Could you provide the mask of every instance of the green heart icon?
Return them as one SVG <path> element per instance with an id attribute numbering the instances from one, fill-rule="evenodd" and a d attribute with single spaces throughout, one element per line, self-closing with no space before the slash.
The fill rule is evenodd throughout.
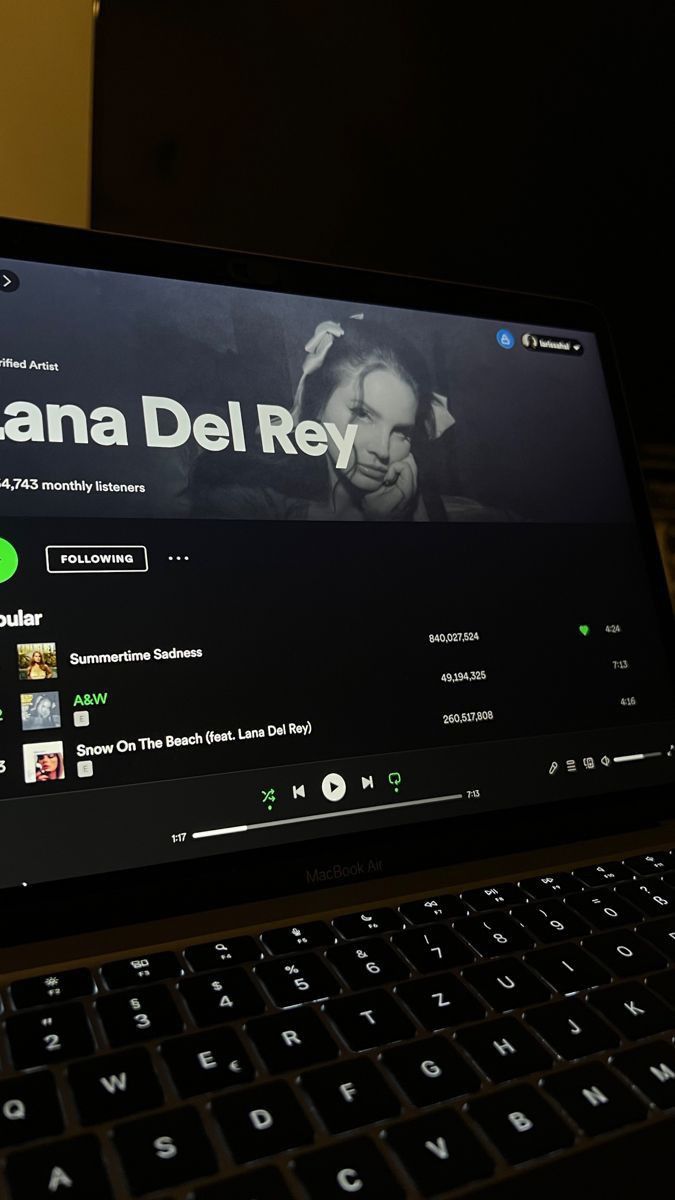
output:
<path id="1" fill-rule="evenodd" d="M 578 626 L 580 634 L 582 634 L 585 638 L 590 632 L 590 628 L 587 624 L 582 624 Z"/>
<path id="2" fill-rule="evenodd" d="M 15 573 L 18 566 L 18 555 L 13 545 L 4 538 L 0 538 L 0 583 L 7 582 Z"/>

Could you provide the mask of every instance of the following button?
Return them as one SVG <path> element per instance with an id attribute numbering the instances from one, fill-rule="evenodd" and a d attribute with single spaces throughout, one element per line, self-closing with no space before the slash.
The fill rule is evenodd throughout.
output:
<path id="1" fill-rule="evenodd" d="M 148 559 L 146 546 L 141 545 L 50 545 L 45 547 L 47 572 L 52 573 L 135 573 L 148 571 Z"/>

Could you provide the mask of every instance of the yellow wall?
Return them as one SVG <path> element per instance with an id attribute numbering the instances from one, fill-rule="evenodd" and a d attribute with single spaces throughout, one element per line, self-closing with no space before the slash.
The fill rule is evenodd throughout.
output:
<path id="1" fill-rule="evenodd" d="M 91 128 L 94 0 L 0 0 L 0 215 L 71 225 L 89 225 L 90 215 Z"/>

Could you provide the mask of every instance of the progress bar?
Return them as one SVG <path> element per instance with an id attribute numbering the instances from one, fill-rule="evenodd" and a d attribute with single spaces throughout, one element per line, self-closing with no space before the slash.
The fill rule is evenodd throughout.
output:
<path id="1" fill-rule="evenodd" d="M 662 756 L 662 751 L 657 752 L 641 753 L 637 753 L 629 755 L 617 756 L 613 756 L 613 762 L 617 763 L 628 762 L 643 760 Z"/>
<path id="2" fill-rule="evenodd" d="M 463 799 L 463 793 L 408 801 L 396 802 L 359 808 L 334 811 L 271 821 L 265 821 L 247 825 L 242 825 L 195 832 L 191 834 L 192 839 L 196 840 L 246 832 L 258 829 L 276 827 L 297 823 L 336 818 L 375 811 L 379 812 L 389 809 L 399 809 L 405 807 L 433 804 L 446 801 Z"/>

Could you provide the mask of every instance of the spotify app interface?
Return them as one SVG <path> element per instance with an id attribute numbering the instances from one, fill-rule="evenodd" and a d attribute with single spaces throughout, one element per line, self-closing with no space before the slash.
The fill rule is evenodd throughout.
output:
<path id="1" fill-rule="evenodd" d="M 21 261 L 2 261 L 17 283 L 0 307 L 0 888 L 275 845 L 505 808 L 525 822 L 528 805 L 660 784 L 673 778 L 674 697 L 594 334 L 509 321 L 508 305 L 493 319 L 382 307 L 353 302 Z"/>

